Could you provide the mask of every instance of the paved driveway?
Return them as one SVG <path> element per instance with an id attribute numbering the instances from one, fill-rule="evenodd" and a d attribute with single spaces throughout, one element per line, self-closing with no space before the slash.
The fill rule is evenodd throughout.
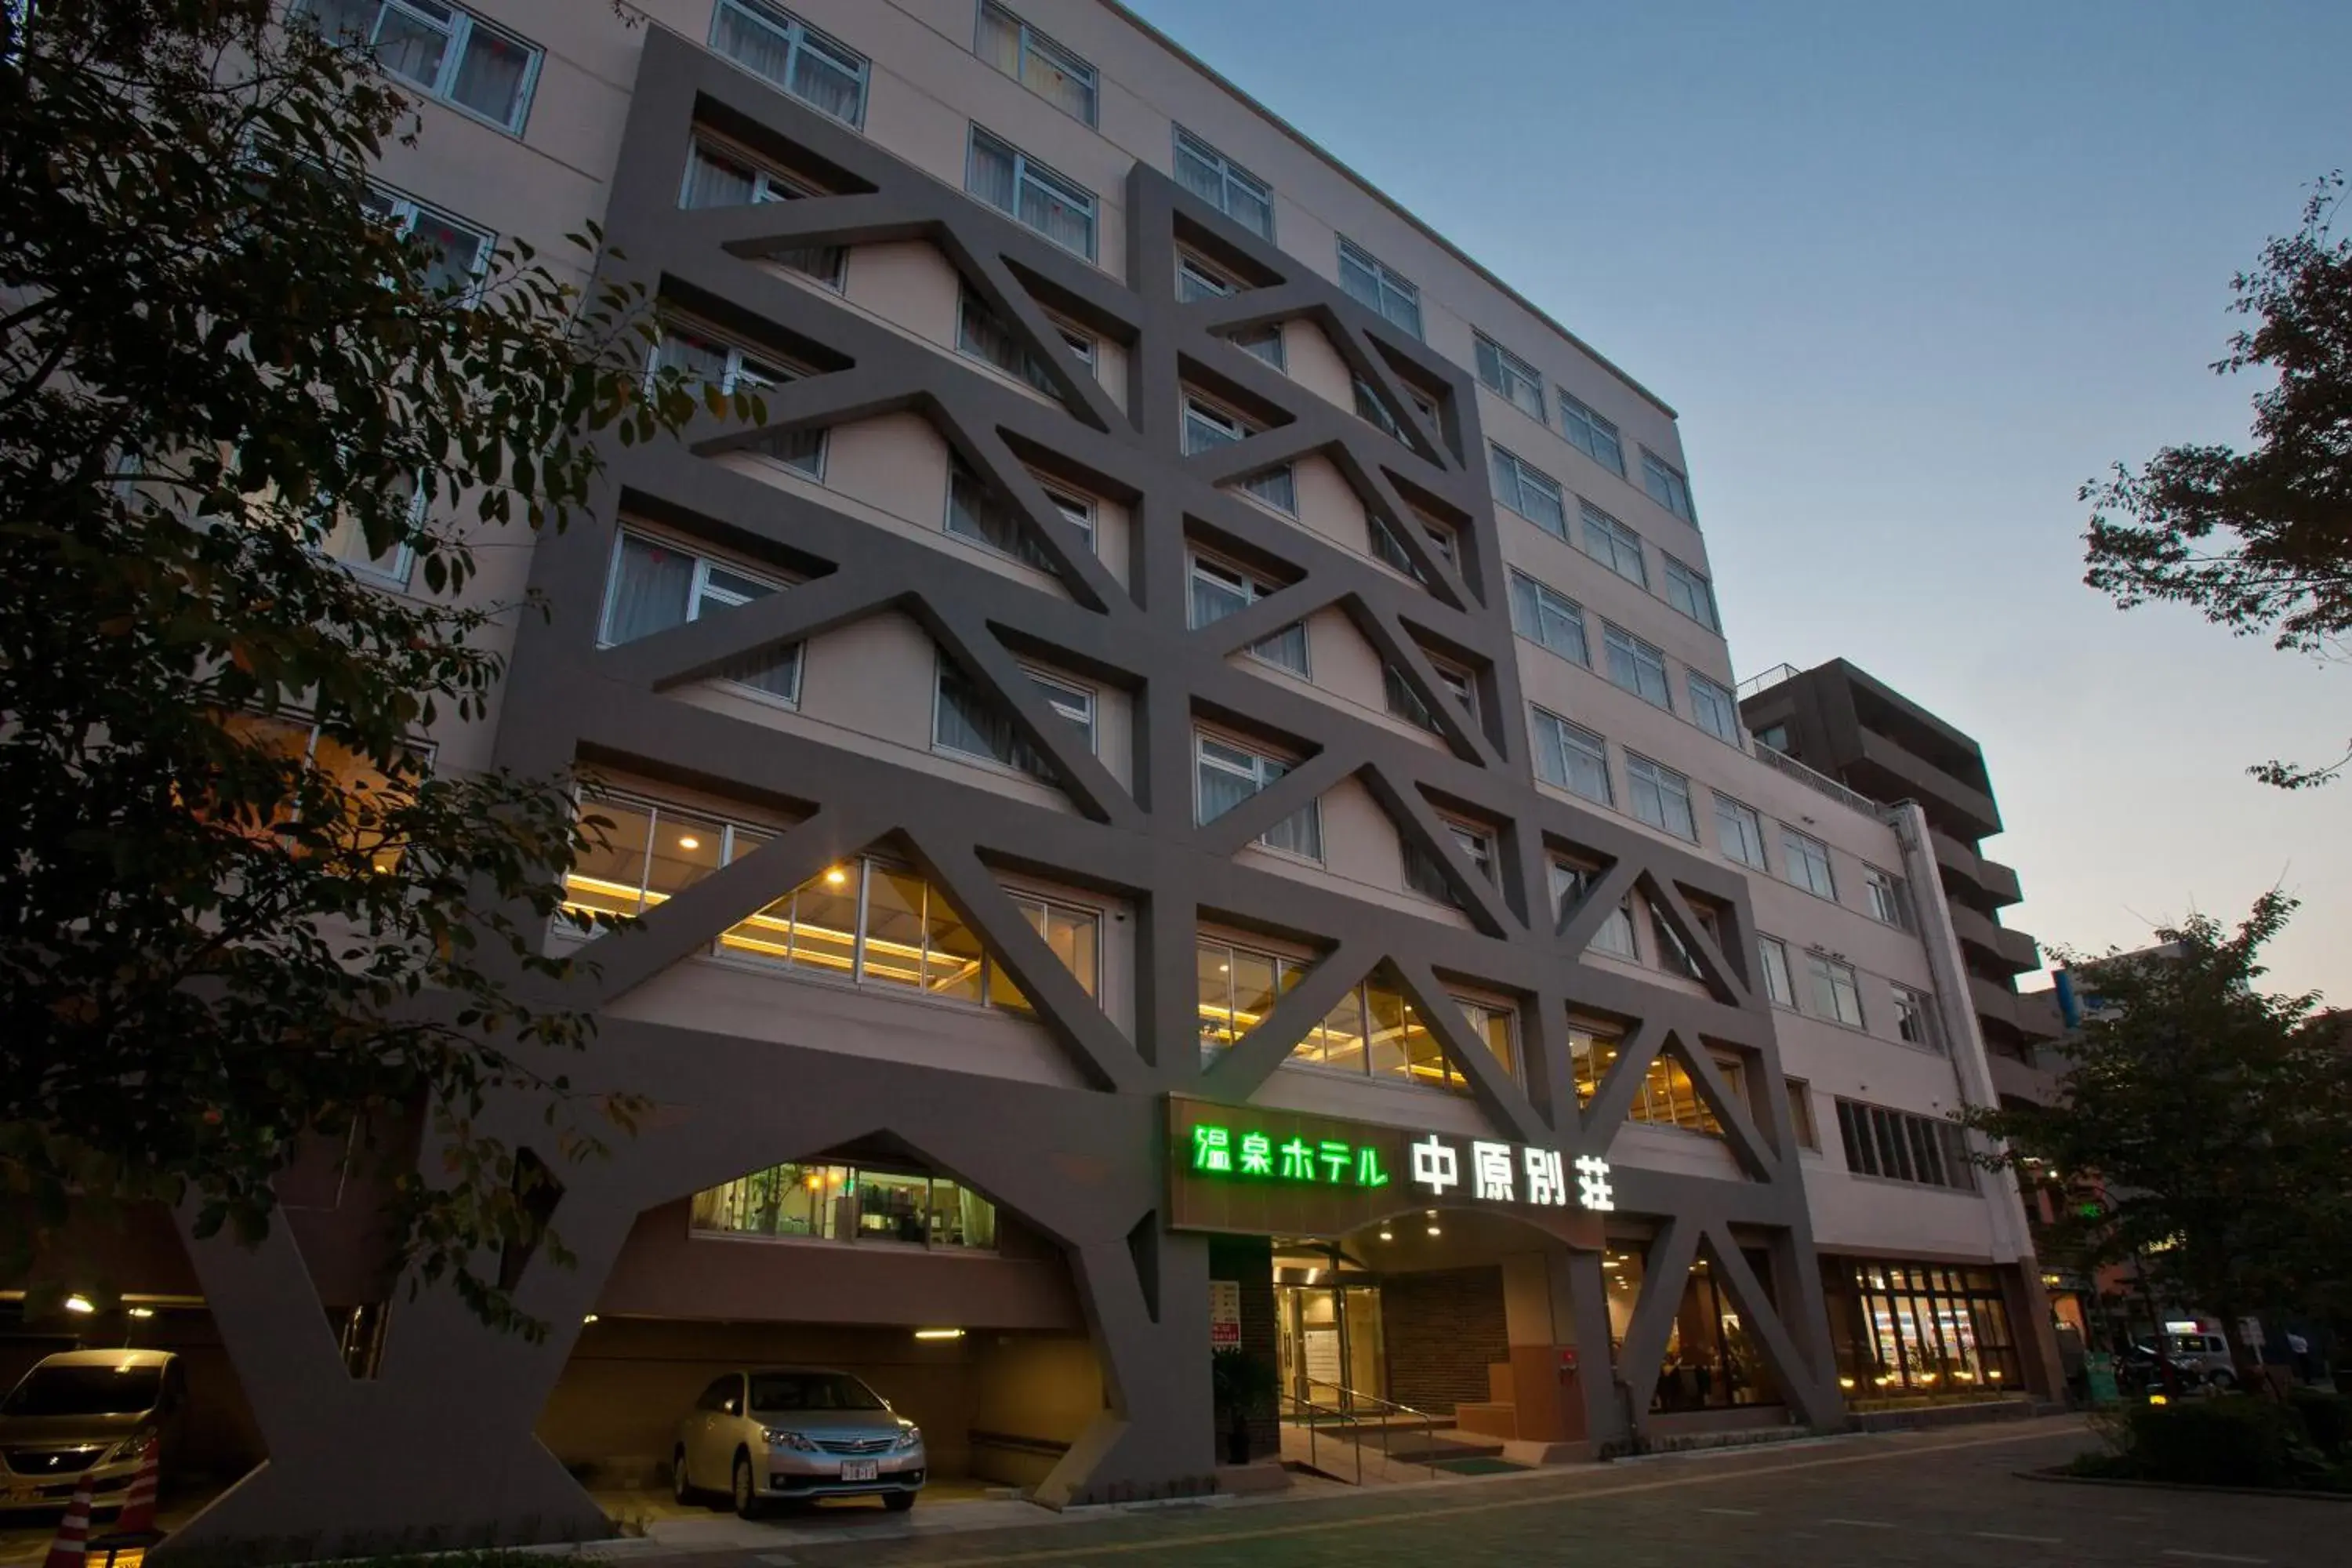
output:
<path id="1" fill-rule="evenodd" d="M 1745 1453 L 1651 1459 L 1562 1472 L 1484 1478 L 1365 1494 L 1064 1516 L 1046 1523 L 908 1537 L 888 1525 L 820 1540 L 782 1529 L 769 1546 L 696 1557 L 699 1568 L 990 1568 L 1062 1563 L 1079 1568 L 1366 1568 L 1370 1565 L 1620 1568 L 1706 1568 L 1736 1564 L 1771 1568 L 1887 1568 L 1900 1564 L 1967 1564 L 1970 1568 L 2199 1568 L 2199 1564 L 2338 1568 L 2352 1561 L 2352 1503 L 2260 1499 L 2026 1481 L 2014 1472 L 2055 1464 L 2092 1442 L 2078 1421 L 2051 1420 L 2013 1426 L 1830 1440 Z"/>

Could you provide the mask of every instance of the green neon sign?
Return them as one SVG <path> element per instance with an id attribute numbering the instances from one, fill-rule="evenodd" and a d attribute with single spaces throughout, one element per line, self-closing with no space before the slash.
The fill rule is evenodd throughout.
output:
<path id="1" fill-rule="evenodd" d="M 1192 1170 L 1200 1174 L 1259 1178 L 1283 1184 L 1378 1188 L 1391 1184 L 1376 1147 L 1328 1139 L 1312 1142 L 1295 1136 L 1278 1144 L 1263 1131 L 1236 1131 L 1224 1124 L 1201 1123 L 1192 1129 Z"/>

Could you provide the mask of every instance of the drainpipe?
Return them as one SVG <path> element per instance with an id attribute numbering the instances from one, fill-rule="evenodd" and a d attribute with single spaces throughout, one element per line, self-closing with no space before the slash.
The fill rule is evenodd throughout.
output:
<path id="1" fill-rule="evenodd" d="M 1916 920 L 1935 984 L 1937 1012 L 1960 1104 L 1991 1108 L 1999 1104 L 1981 1030 L 1971 999 L 1966 969 L 1922 809 L 1914 802 L 1884 806 L 1882 815 L 1898 837 Z M 2020 1187 L 2013 1172 L 1979 1171 L 1979 1182 L 1991 1184 L 1987 1194 L 1995 1253 L 2002 1261 L 2022 1261 L 2030 1270 L 2037 1268 Z M 1982 1147 L 1981 1136 L 1971 1131 L 1967 1135 L 1971 1148 Z"/>

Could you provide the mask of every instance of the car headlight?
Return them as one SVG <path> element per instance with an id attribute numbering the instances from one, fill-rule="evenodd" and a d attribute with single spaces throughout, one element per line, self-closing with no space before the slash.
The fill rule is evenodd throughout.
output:
<path id="1" fill-rule="evenodd" d="M 919 1426 L 910 1425 L 903 1429 L 897 1443 L 897 1447 L 901 1450 L 912 1449 L 921 1443 L 921 1434 Z"/>
<path id="2" fill-rule="evenodd" d="M 798 1452 L 813 1453 L 819 1451 L 818 1445 L 800 1431 L 774 1428 L 766 1428 L 763 1435 L 771 1447 Z"/>

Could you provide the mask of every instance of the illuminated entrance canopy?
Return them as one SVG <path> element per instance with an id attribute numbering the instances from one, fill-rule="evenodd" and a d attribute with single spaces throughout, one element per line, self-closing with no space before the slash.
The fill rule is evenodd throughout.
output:
<path id="1" fill-rule="evenodd" d="M 1571 1160 L 1556 1148 L 1347 1121 L 1304 1112 L 1217 1105 L 1172 1096 L 1169 1101 L 1171 1226 L 1264 1234 L 1338 1235 L 1417 1204 L 1492 1208 L 1532 1219 L 1548 1215 L 1599 1239 L 1598 1216 L 1615 1207 L 1611 1166 L 1591 1154 Z"/>

